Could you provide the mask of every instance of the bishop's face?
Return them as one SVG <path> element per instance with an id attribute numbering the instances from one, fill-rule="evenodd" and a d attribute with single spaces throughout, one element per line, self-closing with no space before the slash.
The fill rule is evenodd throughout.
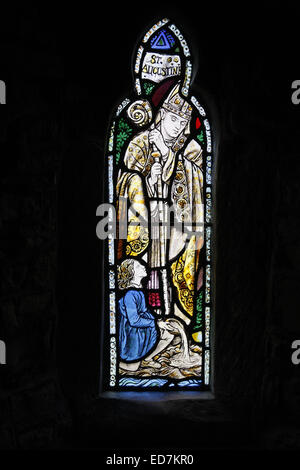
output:
<path id="1" fill-rule="evenodd" d="M 167 140 L 171 140 L 175 139 L 179 136 L 186 126 L 188 122 L 188 120 L 183 118 L 172 112 L 163 110 L 164 111 L 161 122 L 161 126 L 162 132 L 165 137 Z"/>

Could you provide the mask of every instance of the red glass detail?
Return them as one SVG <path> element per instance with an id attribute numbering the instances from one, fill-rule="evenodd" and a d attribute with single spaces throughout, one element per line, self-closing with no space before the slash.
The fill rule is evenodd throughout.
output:
<path id="1" fill-rule="evenodd" d="M 159 87 L 154 93 L 152 99 L 153 104 L 156 106 L 158 106 L 158 105 L 164 96 L 169 90 L 171 86 L 175 81 L 174 79 L 170 79 L 168 80 L 167 80 L 161 85 Z"/>
<path id="2" fill-rule="evenodd" d="M 149 305 L 153 307 L 160 307 L 161 305 L 160 297 L 158 292 L 153 292 L 149 293 Z"/>
<path id="3" fill-rule="evenodd" d="M 196 120 L 196 129 L 199 129 L 201 125 L 200 119 L 197 117 Z"/>

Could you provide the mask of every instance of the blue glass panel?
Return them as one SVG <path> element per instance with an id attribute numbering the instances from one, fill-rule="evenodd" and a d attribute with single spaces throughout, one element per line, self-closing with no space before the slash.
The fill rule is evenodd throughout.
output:
<path id="1" fill-rule="evenodd" d="M 151 45 L 152 49 L 169 49 L 174 45 L 175 41 L 171 34 L 165 32 L 167 31 L 163 30 L 162 29 L 156 36 L 155 35 L 151 41 Z"/>
<path id="2" fill-rule="evenodd" d="M 141 379 L 129 377 L 125 377 L 120 379 L 119 384 L 121 386 L 136 387 L 140 387 L 144 388 L 149 387 L 159 387 L 165 385 L 168 381 L 169 380 L 155 378 L 153 379 Z"/>

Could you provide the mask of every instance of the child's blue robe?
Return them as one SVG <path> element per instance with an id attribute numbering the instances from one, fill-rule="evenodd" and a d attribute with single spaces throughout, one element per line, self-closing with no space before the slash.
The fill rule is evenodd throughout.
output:
<path id="1" fill-rule="evenodd" d="M 158 336 L 154 317 L 149 311 L 146 305 L 144 293 L 142 291 L 131 289 L 126 292 L 126 293 L 119 301 L 120 322 L 119 327 L 119 340 L 120 356 L 123 361 L 136 361 L 144 357 L 150 352 L 157 342 Z"/>

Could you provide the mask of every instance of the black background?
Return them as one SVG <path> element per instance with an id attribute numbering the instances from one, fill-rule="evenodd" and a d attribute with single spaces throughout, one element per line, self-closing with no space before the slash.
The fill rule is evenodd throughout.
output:
<path id="1" fill-rule="evenodd" d="M 291 342 L 300 338 L 299 207 L 299 155 L 298 132 L 300 107 L 291 103 L 291 83 L 298 78 L 297 34 L 300 14 L 286 3 L 242 3 L 238 6 L 199 2 L 159 4 L 148 2 L 112 2 L 107 5 L 82 4 L 5 7 L 2 20 L 0 78 L 7 84 L 7 105 L 1 107 L 0 151 L 1 155 L 1 303 L 0 336 L 7 344 L 7 366 L 0 366 L 0 447 L 4 449 L 47 449 L 160 448 L 181 450 L 190 447 L 197 454 L 209 449 L 300 450 L 300 367 L 291 363 Z M 191 41 L 198 68 L 195 84 L 214 109 L 218 126 L 217 206 L 215 365 L 215 405 L 183 400 L 180 405 L 166 404 L 156 405 L 98 398 L 101 285 L 101 245 L 95 234 L 96 208 L 102 201 L 103 152 L 111 111 L 132 88 L 131 60 L 136 43 L 152 24 L 165 16 L 170 17 Z"/>

